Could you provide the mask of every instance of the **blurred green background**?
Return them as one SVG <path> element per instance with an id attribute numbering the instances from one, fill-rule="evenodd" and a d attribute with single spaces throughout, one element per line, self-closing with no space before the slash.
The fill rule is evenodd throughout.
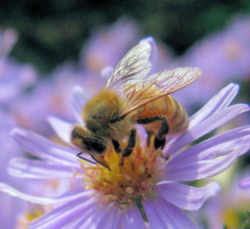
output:
<path id="1" fill-rule="evenodd" d="M 18 1 L 10 0 L 0 4 L 0 28 L 12 27 L 16 29 L 19 35 L 19 39 L 10 55 L 22 62 L 32 63 L 43 73 L 49 72 L 57 65 L 66 60 L 77 60 L 81 49 L 84 43 L 89 37 L 92 32 L 105 25 L 109 25 L 123 17 L 132 18 L 139 26 L 145 35 L 150 35 L 170 46 L 177 55 L 182 54 L 189 46 L 209 33 L 222 29 L 227 23 L 233 15 L 241 13 L 250 13 L 250 0 L 139 0 L 128 0 L 124 1 L 106 0 L 99 1 L 95 0 L 90 1 L 78 0 L 52 0 L 37 1 L 20 0 Z"/>

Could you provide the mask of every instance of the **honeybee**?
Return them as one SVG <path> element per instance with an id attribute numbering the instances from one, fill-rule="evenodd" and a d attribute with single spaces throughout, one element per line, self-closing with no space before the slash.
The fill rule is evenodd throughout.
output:
<path id="1" fill-rule="evenodd" d="M 200 76 L 201 72 L 198 68 L 184 67 L 168 71 L 164 71 L 151 75 L 147 75 L 151 69 L 151 57 L 154 44 L 152 38 L 147 38 L 142 40 L 127 53 L 116 66 L 108 79 L 104 88 L 87 102 L 82 111 L 82 117 L 84 125 L 76 125 L 72 131 L 71 138 L 72 144 L 89 153 L 92 158 L 97 162 L 107 167 L 104 160 L 104 156 L 107 149 L 108 144 L 113 145 L 115 151 L 122 154 L 122 158 L 128 157 L 132 152 L 136 144 L 136 133 L 135 124 L 139 124 L 144 125 L 148 134 L 148 144 L 150 144 L 153 135 L 153 145 L 155 149 L 161 149 L 165 146 L 167 134 L 172 134 L 181 132 L 187 129 L 189 122 L 187 113 L 181 105 L 170 94 L 190 84 Z M 126 142 L 125 147 L 121 147 L 121 142 Z M 82 152 L 77 155 L 83 159 Z"/>

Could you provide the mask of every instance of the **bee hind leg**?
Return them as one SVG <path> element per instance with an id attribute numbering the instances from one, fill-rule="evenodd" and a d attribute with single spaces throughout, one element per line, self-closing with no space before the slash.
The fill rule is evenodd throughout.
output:
<path id="1" fill-rule="evenodd" d="M 129 156 L 133 151 L 134 148 L 136 144 L 136 129 L 132 129 L 130 133 L 129 139 L 128 140 L 128 144 L 127 146 L 122 153 L 122 159 L 120 164 L 123 165 L 124 161 L 124 158 Z"/>
<path id="2" fill-rule="evenodd" d="M 159 149 L 163 149 L 166 143 L 166 135 L 168 134 L 169 130 L 169 126 L 167 121 L 165 117 L 157 116 L 155 117 L 153 117 L 142 119 L 137 120 L 138 125 L 139 124 L 146 125 L 152 123 L 152 122 L 161 121 L 161 125 L 159 130 L 156 136 L 155 135 L 154 144 L 154 148 L 156 149 L 161 148 Z M 148 134 L 148 138 L 147 140 L 148 146 L 150 145 L 152 136 L 152 132 L 148 130 L 147 132 Z"/>
<path id="3" fill-rule="evenodd" d="M 159 149 L 157 148 L 163 149 L 166 143 L 166 135 L 168 134 L 169 130 L 169 128 L 166 118 L 162 118 L 162 123 L 157 135 L 156 136 L 154 141 L 154 145 L 155 149 Z"/>

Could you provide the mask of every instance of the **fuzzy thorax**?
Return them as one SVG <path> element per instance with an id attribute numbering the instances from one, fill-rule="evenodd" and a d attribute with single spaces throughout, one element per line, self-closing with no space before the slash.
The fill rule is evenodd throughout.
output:
<path id="1" fill-rule="evenodd" d="M 107 152 L 104 159 L 110 170 L 98 164 L 94 166 L 90 165 L 86 165 L 82 160 L 81 163 L 84 174 L 84 183 L 86 188 L 95 190 L 98 196 L 100 196 L 103 203 L 113 202 L 118 206 L 124 208 L 134 203 L 138 200 L 143 200 L 147 198 L 153 198 L 155 186 L 160 176 L 160 171 L 162 167 L 166 162 L 160 155 L 159 151 L 146 147 L 142 147 L 137 145 L 131 155 L 126 158 L 122 158 L 121 154 L 118 154 L 112 149 Z"/>

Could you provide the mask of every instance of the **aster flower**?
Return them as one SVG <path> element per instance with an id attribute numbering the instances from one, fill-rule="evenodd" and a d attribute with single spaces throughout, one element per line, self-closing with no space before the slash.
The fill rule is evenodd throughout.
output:
<path id="1" fill-rule="evenodd" d="M 90 165 L 76 156 L 80 149 L 71 145 L 71 135 L 74 125 L 56 118 L 50 118 L 49 120 L 55 130 L 64 141 L 66 145 L 60 145 L 30 131 L 22 129 L 16 129 L 12 131 L 12 135 L 26 152 L 30 152 L 42 160 L 34 160 L 19 158 L 12 159 L 9 166 L 9 173 L 13 176 L 30 179 L 44 180 L 55 179 L 68 179 L 71 185 L 67 193 L 58 196 L 40 197 L 22 192 L 4 183 L 0 183 L 0 190 L 37 204 L 52 204 L 54 210 L 31 223 L 30 228 L 54 228 L 70 226 L 70 228 L 125 228 L 132 227 L 145 228 L 147 224 L 151 228 L 164 228 L 168 227 L 177 228 L 197 228 L 185 215 L 181 209 L 190 210 L 198 210 L 206 200 L 218 191 L 217 183 L 210 183 L 202 187 L 195 187 L 184 184 L 183 182 L 206 178 L 213 176 L 229 167 L 237 158 L 240 153 L 244 153 L 249 147 L 249 126 L 244 126 L 230 131 L 191 146 L 194 141 L 240 114 L 249 110 L 248 105 L 240 104 L 231 106 L 229 105 L 237 93 L 238 87 L 232 84 L 225 88 L 202 109 L 190 118 L 189 130 L 177 136 L 169 136 L 167 147 L 162 152 L 145 143 L 141 132 L 141 139 L 137 139 L 133 152 L 121 164 L 121 154 L 117 154 L 111 146 L 104 155 L 106 167 L 100 164 Z M 140 57 L 141 51 L 146 52 L 145 57 L 139 60 L 146 66 L 138 73 L 145 74 L 150 70 L 150 64 L 147 60 L 151 57 L 149 52 L 152 39 L 147 39 L 132 52 L 133 56 L 136 49 L 140 51 L 134 57 Z M 82 123 L 81 115 L 84 103 L 84 93 L 80 88 L 76 88 L 73 94 L 73 107 L 77 122 Z M 199 73 L 199 71 L 191 71 L 191 73 Z M 134 63 L 138 66 L 138 62 Z"/>
<path id="2" fill-rule="evenodd" d="M 17 35 L 16 31 L 10 28 L 9 28 L 0 32 L 0 57 L 2 57 L 7 56 L 9 52 L 12 48 L 15 43 L 16 43 L 17 39 Z"/>
<path id="3" fill-rule="evenodd" d="M 242 180 L 240 182 L 240 187 L 243 189 L 250 189 L 250 176 L 242 178 Z"/>
<path id="4" fill-rule="evenodd" d="M 100 76 L 97 77 L 96 74 L 84 72 L 72 64 L 68 63 L 65 63 L 60 65 L 51 73 L 46 78 L 39 81 L 32 90 L 22 94 L 15 99 L 13 103 L 9 104 L 9 111 L 15 118 L 18 124 L 19 125 L 39 132 L 48 137 L 53 137 L 53 132 L 45 118 L 50 115 L 55 115 L 66 120 L 73 120 L 71 109 L 71 104 L 72 88 L 76 85 L 84 85 L 85 89 L 85 97 L 87 98 L 101 87 L 102 80 Z"/>
<path id="5" fill-rule="evenodd" d="M 242 227 L 247 219 L 247 212 L 250 211 L 250 191 L 239 188 L 239 182 L 243 176 L 242 174 L 237 174 L 234 178 L 229 185 L 225 186 L 222 191 L 218 196 L 212 198 L 206 205 L 203 212 L 205 220 L 208 222 L 209 228 L 218 229 L 223 229 L 225 224 L 227 229 L 231 229 L 246 228 Z"/>
<path id="6" fill-rule="evenodd" d="M 17 220 L 13 220 L 13 225 L 15 222 L 15 229 L 27 229 L 30 223 L 43 215 L 48 213 L 53 210 L 53 206 L 51 205 L 42 205 L 31 203 L 26 203 L 26 205 L 22 207 L 17 216 Z M 34 195 L 42 195 L 40 194 L 47 195 L 53 194 L 56 195 L 60 195 L 65 192 L 70 184 L 66 182 L 63 180 L 53 179 L 49 179 L 51 180 L 45 180 L 42 182 L 38 181 L 38 185 L 35 185 L 36 181 L 31 182 L 28 187 L 26 187 L 27 190 Z"/>
<path id="7" fill-rule="evenodd" d="M 100 29 L 98 32 L 93 33 L 91 37 L 85 46 L 82 52 L 82 58 L 81 62 L 82 62 L 85 69 L 92 72 L 100 72 L 108 66 L 113 66 L 121 57 L 125 51 L 129 48 L 129 44 L 131 44 L 138 39 L 139 30 L 137 26 L 134 22 L 125 19 L 121 19 L 109 27 Z"/>
<path id="8" fill-rule="evenodd" d="M 74 125 L 55 118 L 50 118 L 51 123 L 60 137 L 69 144 L 68 146 L 59 145 L 31 131 L 23 129 L 14 129 L 11 134 L 22 147 L 42 159 L 42 161 L 34 161 L 22 158 L 12 159 L 9 169 L 10 174 L 17 177 L 40 180 L 61 179 L 69 179 L 74 185 L 65 194 L 55 197 L 40 197 L 24 193 L 4 183 L 0 184 L 0 190 L 30 202 L 47 205 L 51 204 L 55 206 L 54 210 L 31 223 L 30 228 L 59 228 L 70 225 L 71 228 L 146 228 L 146 223 L 151 228 L 198 228 L 181 210 L 198 210 L 206 200 L 218 191 L 217 183 L 212 182 L 202 187 L 193 187 L 182 182 L 198 180 L 214 176 L 228 168 L 237 158 L 239 154 L 245 153 L 249 149 L 250 131 L 250 126 L 242 126 L 210 138 L 193 145 L 191 143 L 214 130 L 240 114 L 249 110 L 248 106 L 244 104 L 230 105 L 238 91 L 238 85 L 230 84 L 213 97 L 202 109 L 190 117 L 190 124 L 188 130 L 183 134 L 172 137 L 163 152 L 170 158 L 166 161 L 157 152 L 141 144 L 137 146 L 133 153 L 125 162 L 122 168 L 119 162 L 119 155 L 112 151 L 106 153 L 106 161 L 112 170 L 108 170 L 100 165 L 90 165 L 80 160 L 75 156 L 80 150 L 70 146 L 70 135 Z M 81 107 L 84 102 L 78 87 L 73 93 L 73 103 L 77 120 L 79 120 Z"/>
<path id="9" fill-rule="evenodd" d="M 21 64 L 9 58 L 8 55 L 12 47 L 15 43 L 17 39 L 17 35 L 15 31 L 11 29 L 7 29 L 0 32 L 0 104 L 7 104 L 11 102 L 16 96 L 21 94 L 24 90 L 33 85 L 36 79 L 37 75 L 33 67 L 27 64 Z"/>
<path id="10" fill-rule="evenodd" d="M 11 129 L 15 127 L 15 123 L 13 119 L 9 113 L 0 110 L 0 117 L 1 121 L 0 126 L 0 142 L 1 146 L 0 161 L 1 161 L 0 168 L 0 182 L 7 182 L 18 187 L 23 187 L 20 182 L 12 177 L 8 176 L 7 169 L 8 163 L 10 159 L 20 151 L 15 141 L 7 134 Z M 0 220 L 2 228 L 10 229 L 14 228 L 15 222 L 20 211 L 24 204 L 24 202 L 16 199 L 10 196 L 0 193 L 0 202 L 2 207 L 4 207 L 0 212 Z"/>
<path id="11" fill-rule="evenodd" d="M 26 128 L 34 130 L 39 131 L 45 135 L 48 136 L 52 134 L 52 130 L 50 128 L 48 124 L 45 120 L 47 116 L 52 114 L 68 120 L 72 119 L 71 109 L 70 105 L 72 88 L 74 84 L 80 84 L 80 72 L 76 71 L 75 67 L 68 64 L 63 64 L 65 65 L 61 65 L 51 73 L 49 77 L 39 81 L 32 90 L 26 93 L 22 93 L 22 95 L 15 99 L 14 103 L 10 104 L 10 111 L 16 119 L 18 124 Z"/>

